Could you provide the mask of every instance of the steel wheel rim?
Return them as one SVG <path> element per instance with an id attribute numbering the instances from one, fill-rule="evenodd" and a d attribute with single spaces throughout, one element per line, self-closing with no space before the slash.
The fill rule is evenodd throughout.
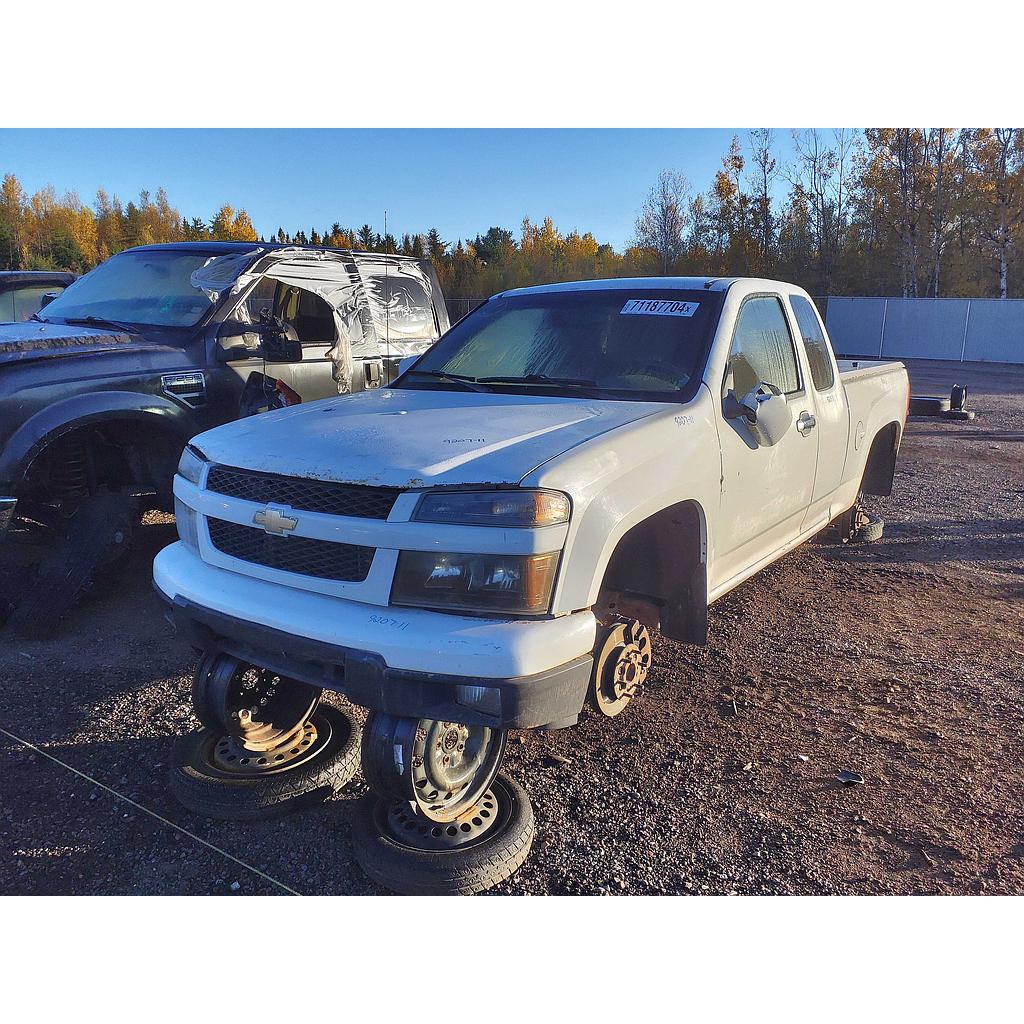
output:
<path id="1" fill-rule="evenodd" d="M 381 802 L 377 810 L 378 827 L 395 842 L 408 849 L 444 851 L 470 847 L 482 843 L 493 832 L 506 824 L 511 815 L 510 798 L 500 799 L 498 795 L 502 790 L 497 782 L 483 793 L 475 804 L 465 810 L 457 821 L 441 822 L 426 818 L 405 801 Z"/>
<path id="2" fill-rule="evenodd" d="M 332 739 L 333 729 L 329 720 L 323 716 L 317 716 L 302 727 L 299 735 L 288 738 L 278 746 L 267 749 L 249 749 L 237 737 L 210 733 L 200 746 L 200 757 L 207 767 L 220 777 L 240 779 L 258 777 L 293 770 L 317 757 Z"/>
<path id="3" fill-rule="evenodd" d="M 210 712 L 226 735 L 234 738 L 249 751 L 277 751 L 302 737 L 303 731 L 319 702 L 322 691 L 309 685 L 252 664 L 248 664 L 228 655 L 220 655 L 212 663 L 199 669 L 207 674 L 203 680 L 203 695 Z"/>
<path id="4" fill-rule="evenodd" d="M 505 733 L 482 726 L 468 726 L 461 723 L 420 720 L 416 729 L 410 773 L 413 790 L 413 802 L 418 812 L 432 821 L 452 822 L 473 806 L 488 788 L 498 769 L 504 747 Z"/>
<path id="5" fill-rule="evenodd" d="M 363 772 L 372 789 L 386 801 L 403 801 L 424 818 L 436 822 L 451 822 L 470 809 L 488 788 L 496 775 L 504 752 L 506 731 L 454 722 L 399 717 L 374 711 L 364 729 Z"/>

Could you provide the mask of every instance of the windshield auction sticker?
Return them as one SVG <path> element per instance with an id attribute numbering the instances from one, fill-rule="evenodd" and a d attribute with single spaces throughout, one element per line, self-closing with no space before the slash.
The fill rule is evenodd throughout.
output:
<path id="1" fill-rule="evenodd" d="M 630 298 L 620 311 L 620 315 L 626 315 L 630 314 L 692 317 L 698 308 L 700 303 L 658 299 L 646 299 Z"/>

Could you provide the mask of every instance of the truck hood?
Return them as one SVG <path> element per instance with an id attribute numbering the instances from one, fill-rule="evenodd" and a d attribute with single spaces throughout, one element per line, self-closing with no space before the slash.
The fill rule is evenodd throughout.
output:
<path id="1" fill-rule="evenodd" d="M 96 328 L 30 321 L 20 323 L 0 324 L 0 364 L 91 353 L 131 349 L 139 344 L 139 339 L 129 334 L 106 328 Z"/>
<path id="2" fill-rule="evenodd" d="M 211 461 L 257 471 L 350 483 L 405 488 L 470 484 L 517 484 L 542 463 L 599 434 L 663 410 L 663 404 L 437 390 L 385 389 L 311 403 L 236 421 L 199 435 L 192 441 Z"/>

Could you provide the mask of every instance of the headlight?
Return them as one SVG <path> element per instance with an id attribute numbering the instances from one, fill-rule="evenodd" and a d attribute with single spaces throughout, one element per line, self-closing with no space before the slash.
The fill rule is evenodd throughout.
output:
<path id="1" fill-rule="evenodd" d="M 560 492 L 537 490 L 473 491 L 430 492 L 423 496 L 413 518 L 418 521 L 451 524 L 502 527 L 534 527 L 563 524 L 569 521 L 570 505 L 568 497 Z"/>
<path id="2" fill-rule="evenodd" d="M 207 461 L 205 457 L 198 449 L 191 445 L 187 445 L 183 451 L 177 469 L 178 474 L 195 485 L 199 486 L 203 468 Z"/>
<path id="3" fill-rule="evenodd" d="M 391 600 L 394 605 L 410 605 L 437 609 L 542 614 L 548 611 L 559 556 L 558 552 L 529 555 L 493 555 L 402 551 L 399 557 Z"/>
<path id="4" fill-rule="evenodd" d="M 178 534 L 181 541 L 188 547 L 197 553 L 199 549 L 198 526 L 198 513 L 175 496 L 174 501 L 175 517 Z"/>

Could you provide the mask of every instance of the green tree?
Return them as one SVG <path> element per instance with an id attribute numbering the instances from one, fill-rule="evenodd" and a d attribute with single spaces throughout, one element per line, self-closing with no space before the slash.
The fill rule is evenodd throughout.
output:
<path id="1" fill-rule="evenodd" d="M 510 249 L 514 248 L 514 236 L 512 232 L 506 229 L 491 226 L 483 236 L 477 235 L 472 244 L 478 258 L 485 263 L 494 263 L 502 261 L 507 255 Z"/>

